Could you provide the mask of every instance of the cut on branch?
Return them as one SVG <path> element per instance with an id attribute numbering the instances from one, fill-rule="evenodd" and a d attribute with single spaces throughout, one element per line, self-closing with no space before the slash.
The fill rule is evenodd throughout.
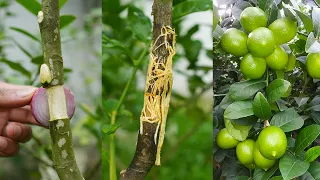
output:
<path id="1" fill-rule="evenodd" d="M 135 155 L 131 163 L 127 169 L 122 171 L 120 178 L 124 180 L 128 179 L 133 180 L 144 179 L 154 164 L 156 165 L 160 165 L 161 156 L 161 149 L 163 144 L 167 117 L 172 87 L 172 59 L 176 52 L 175 46 L 176 40 L 176 35 L 174 30 L 172 27 L 172 0 L 155 0 L 153 6 L 152 13 L 154 17 L 153 28 L 153 39 L 150 51 L 150 58 L 147 75 L 146 85 L 144 95 L 144 104 L 140 118 L 140 128 Z"/>
<path id="2" fill-rule="evenodd" d="M 65 96 L 63 86 L 64 82 L 63 61 L 61 51 L 60 28 L 59 0 L 42 0 L 42 10 L 38 14 L 38 20 L 42 41 L 44 64 L 41 69 L 40 76 L 42 84 L 46 89 L 47 93 L 50 115 L 49 126 L 52 143 L 52 155 L 53 163 L 58 175 L 61 180 L 82 180 L 83 178 L 77 165 L 74 153 L 72 141 L 72 134 L 70 126 L 70 120 L 67 114 Z"/>

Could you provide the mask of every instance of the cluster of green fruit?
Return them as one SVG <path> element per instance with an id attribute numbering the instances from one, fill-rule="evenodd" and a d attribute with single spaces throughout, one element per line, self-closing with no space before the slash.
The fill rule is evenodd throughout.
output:
<path id="1" fill-rule="evenodd" d="M 246 32 L 233 28 L 231 28 L 225 31 L 221 38 L 221 45 L 224 51 L 235 56 L 244 56 L 240 63 L 240 69 L 243 75 L 248 79 L 258 79 L 263 76 L 266 70 L 267 66 L 276 71 L 290 71 L 294 68 L 296 60 L 295 56 L 291 53 L 289 56 L 284 49 L 279 45 L 289 42 L 296 36 L 297 30 L 297 22 L 287 18 L 281 18 L 276 20 L 267 27 L 266 28 L 268 20 L 264 11 L 257 7 L 248 7 L 240 14 L 240 22 L 245 31 Z M 320 79 L 320 53 L 312 53 L 308 55 L 306 63 L 307 71 L 312 78 Z M 249 33 L 248 36 L 245 32 Z"/>
<path id="2" fill-rule="evenodd" d="M 273 126 L 268 126 L 261 131 L 259 135 L 257 140 L 255 141 L 251 139 L 247 139 L 241 142 L 232 137 L 228 132 L 226 128 L 219 131 L 216 137 L 216 142 L 219 147 L 223 149 L 227 149 L 236 148 L 236 154 L 239 161 L 241 163 L 249 169 L 253 169 L 257 167 L 264 169 L 266 171 L 275 164 L 277 160 L 285 154 L 287 147 L 287 139 L 285 133 L 279 127 Z"/>

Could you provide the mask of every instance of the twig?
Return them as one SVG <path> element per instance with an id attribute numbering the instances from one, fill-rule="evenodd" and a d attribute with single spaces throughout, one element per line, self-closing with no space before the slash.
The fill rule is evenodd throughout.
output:
<path id="1" fill-rule="evenodd" d="M 120 108 L 123 103 L 126 96 L 128 92 L 130 86 L 135 77 L 136 73 L 143 58 L 145 57 L 147 50 L 144 48 L 143 52 L 141 53 L 136 65 L 135 66 L 131 74 L 130 78 L 126 84 L 126 85 L 117 104 L 114 110 L 112 111 L 111 116 L 111 125 L 113 125 L 115 124 L 117 115 Z M 111 134 L 110 137 L 110 144 L 109 148 L 110 152 L 110 175 L 110 180 L 115 180 L 117 179 L 116 168 L 116 164 L 115 153 L 116 155 L 115 149 L 115 145 L 114 134 Z"/>
<path id="2" fill-rule="evenodd" d="M 49 125 L 50 132 L 52 143 L 52 155 L 53 163 L 58 175 L 61 180 L 84 180 L 77 165 L 74 153 L 72 139 L 72 133 L 70 125 L 70 120 L 67 115 L 65 95 L 63 87 L 64 81 L 64 75 L 63 62 L 61 50 L 60 27 L 59 0 L 42 0 L 42 10 L 38 14 L 38 22 L 39 24 L 42 42 L 44 62 L 43 66 L 45 71 L 40 72 L 40 80 L 42 84 L 46 89 L 48 100 L 50 116 Z"/>

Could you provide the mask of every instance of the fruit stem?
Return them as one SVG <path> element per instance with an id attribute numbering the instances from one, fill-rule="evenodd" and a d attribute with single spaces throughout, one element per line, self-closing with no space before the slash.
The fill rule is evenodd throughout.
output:
<path id="1" fill-rule="evenodd" d="M 267 120 L 265 120 L 264 123 L 264 128 L 271 126 L 270 125 L 269 121 Z"/>

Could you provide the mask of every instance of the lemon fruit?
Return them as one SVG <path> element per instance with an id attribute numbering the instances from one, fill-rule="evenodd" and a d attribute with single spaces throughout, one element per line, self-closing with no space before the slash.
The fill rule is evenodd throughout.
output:
<path id="1" fill-rule="evenodd" d="M 288 55 L 285 51 L 281 46 L 277 45 L 276 48 L 272 54 L 267 57 L 266 58 L 266 62 L 268 66 L 269 67 L 274 70 L 283 70 L 285 69 L 288 62 Z"/>
<path id="2" fill-rule="evenodd" d="M 257 7 L 249 7 L 245 9 L 244 9 L 241 14 L 240 17 L 240 22 L 242 26 L 245 30 L 246 32 L 250 32 L 259 27 L 266 27 L 267 23 L 267 17 L 264 11 Z"/>
<path id="3" fill-rule="evenodd" d="M 260 132 L 260 133 L 258 137 L 257 142 L 259 145 L 259 150 L 262 155 L 266 158 L 272 160 L 277 159 L 281 157 L 285 154 L 287 147 L 287 139 L 285 134 L 281 128 L 274 126 L 270 126 L 265 128 Z"/>
<path id="4" fill-rule="evenodd" d="M 240 70 L 247 79 L 257 79 L 261 77 L 262 77 L 265 72 L 266 68 L 266 62 L 264 58 L 255 57 L 248 53 L 243 58 L 240 63 Z"/>
<path id="5" fill-rule="evenodd" d="M 288 42 L 293 39 L 296 35 L 297 31 L 297 22 L 294 21 L 288 18 L 283 18 L 275 20 L 273 23 L 270 24 L 268 28 L 273 32 L 275 36 L 275 40 L 277 44 L 283 44 Z"/>
<path id="6" fill-rule="evenodd" d="M 309 75 L 309 76 L 315 79 L 320 79 L 320 53 L 310 53 L 310 55 L 309 53 L 307 57 L 306 64 L 307 71 Z"/>
<path id="7" fill-rule="evenodd" d="M 275 164 L 276 160 L 270 160 L 266 158 L 263 156 L 262 155 L 259 150 L 259 144 L 256 142 L 253 149 L 253 156 L 254 162 L 256 166 L 265 170 L 266 171 Z"/>
<path id="8" fill-rule="evenodd" d="M 226 128 L 223 128 L 223 129 L 219 131 L 216 137 L 216 142 L 219 147 L 223 149 L 230 149 L 236 147 L 239 142 L 239 141 L 233 138 L 228 132 Z"/>
<path id="9" fill-rule="evenodd" d="M 248 168 L 252 166 L 254 162 L 253 157 L 253 148 L 255 143 L 254 140 L 250 139 L 247 139 L 239 143 L 238 144 L 236 147 L 236 154 L 238 159 L 240 163 L 244 165 L 248 165 Z"/>
<path id="10" fill-rule="evenodd" d="M 275 49 L 275 43 L 274 34 L 267 28 L 263 27 L 259 27 L 251 32 L 248 37 L 247 44 L 248 49 L 250 53 L 254 56 L 259 57 L 266 57 L 270 55 Z"/>
<path id="11" fill-rule="evenodd" d="M 237 56 L 242 56 L 248 53 L 247 44 L 247 34 L 242 31 L 239 30 L 234 28 L 230 28 L 224 32 L 221 38 L 221 45 L 224 51 L 225 51 L 230 54 Z"/>

